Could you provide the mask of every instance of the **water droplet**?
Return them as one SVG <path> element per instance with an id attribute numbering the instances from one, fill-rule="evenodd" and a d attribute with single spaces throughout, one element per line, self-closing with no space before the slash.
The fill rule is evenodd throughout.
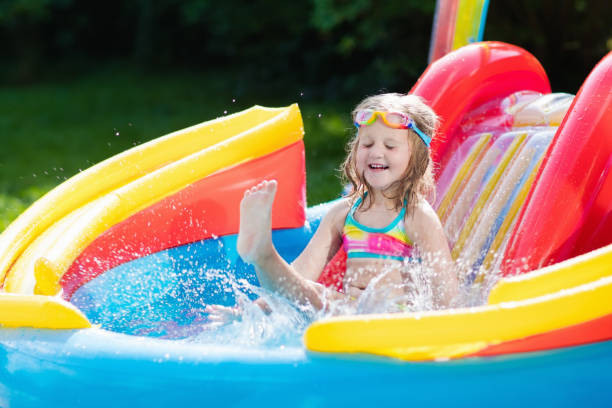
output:
<path id="1" fill-rule="evenodd" d="M 115 136 L 119 136 L 120 134 L 120 133 L 118 130 L 115 134 Z"/>
<path id="2" fill-rule="evenodd" d="M 223 110 L 225 111 L 222 113 L 227 114 L 227 110 Z"/>
<path id="3" fill-rule="evenodd" d="M 235 103 L 236 101 L 235 97 L 234 99 L 233 97 L 232 102 Z"/>
<path id="4" fill-rule="evenodd" d="M 318 117 L 321 118 L 322 116 L 321 112 L 320 114 L 319 112 Z"/>

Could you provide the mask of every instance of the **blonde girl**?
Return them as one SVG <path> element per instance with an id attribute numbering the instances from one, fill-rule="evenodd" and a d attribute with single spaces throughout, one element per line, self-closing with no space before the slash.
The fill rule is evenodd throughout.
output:
<path id="1" fill-rule="evenodd" d="M 413 258 L 428 264 L 433 293 L 435 304 L 440 307 L 447 307 L 458 290 L 457 278 L 453 269 L 448 244 L 438 217 L 426 199 L 433 189 L 429 146 L 437 125 L 437 116 L 420 98 L 410 95 L 388 93 L 369 97 L 359 103 L 352 113 L 357 132 L 348 145 L 348 154 L 343 164 L 343 172 L 352 189 L 348 196 L 336 202 L 322 220 L 318 229 L 305 249 L 292 264 L 288 264 L 276 251 L 271 238 L 271 209 L 277 187 L 276 180 L 263 181 L 245 192 L 241 205 L 240 224 L 237 246 L 238 252 L 244 261 L 254 265 L 256 273 L 262 286 L 281 295 L 298 304 L 311 306 L 318 310 L 326 307 L 330 300 L 343 299 L 357 300 L 371 283 L 385 288 L 384 296 L 400 296 L 408 278 L 403 272 L 402 261 Z M 328 261 L 334 256 L 342 245 L 348 257 L 342 292 L 327 290 L 316 282 Z"/>

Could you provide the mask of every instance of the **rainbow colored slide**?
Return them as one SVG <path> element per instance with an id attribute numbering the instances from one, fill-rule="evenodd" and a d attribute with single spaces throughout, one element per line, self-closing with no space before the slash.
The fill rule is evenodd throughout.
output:
<path id="1" fill-rule="evenodd" d="M 316 321 L 305 330 L 304 346 L 269 349 L 198 344 L 184 340 L 196 326 L 206 324 L 205 305 L 236 303 L 226 278 L 257 284 L 252 268 L 242 263 L 235 250 L 239 201 L 244 190 L 263 178 L 279 179 L 279 193 L 273 209 L 273 238 L 282 256 L 291 261 L 304 248 L 330 203 L 306 209 L 303 128 L 297 105 L 276 109 L 257 107 L 170 134 L 106 160 L 63 183 L 26 210 L 0 237 L 0 362 L 0 406 L 19 407 L 81 405 L 167 406 L 171 404 L 294 405 L 434 404 L 515 406 L 517 401 L 558 406 L 587 402 L 595 407 L 612 404 L 612 301 L 612 175 L 612 54 L 608 54 L 594 69 L 576 95 L 551 93 L 546 74 L 537 60 L 519 47 L 489 41 L 463 47 L 431 64 L 411 91 L 427 100 L 442 117 L 442 128 L 432 147 L 438 171 L 436 207 L 449 238 L 466 289 L 495 283 L 484 305 L 432 312 L 345 316 Z M 319 281 L 336 286 L 343 272 L 341 251 L 326 269 Z M 490 278 L 497 272 L 506 276 L 498 282 Z"/>
<path id="2" fill-rule="evenodd" d="M 482 41 L 484 32 L 489 0 L 437 0 L 432 31 L 429 57 L 428 61 L 430 64 L 452 51 L 469 44 Z"/>

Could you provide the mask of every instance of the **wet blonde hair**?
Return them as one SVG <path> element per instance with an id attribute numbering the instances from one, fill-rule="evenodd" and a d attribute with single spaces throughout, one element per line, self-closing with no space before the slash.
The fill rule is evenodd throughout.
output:
<path id="1" fill-rule="evenodd" d="M 396 209 L 402 208 L 405 198 L 407 201 L 407 211 L 413 211 L 417 203 L 418 197 L 427 197 L 434 192 L 433 172 L 429 149 L 421 139 L 413 130 L 409 130 L 408 135 L 411 148 L 411 157 L 405 174 L 398 180 L 391 184 L 384 193 L 385 197 L 394 200 Z M 438 123 L 438 118 L 434 111 L 418 96 L 395 93 L 387 93 L 368 97 L 359 103 L 352 112 L 353 123 L 358 110 L 369 109 L 380 111 L 393 111 L 405 113 L 413 120 L 418 128 L 433 139 Z M 358 173 L 356 165 L 356 154 L 359 143 L 358 131 L 347 145 L 347 155 L 341 167 L 344 180 L 352 185 L 352 190 L 347 196 L 353 202 L 359 197 L 363 197 L 365 193 L 371 189 L 363 174 Z M 371 202 L 365 208 L 370 208 Z"/>

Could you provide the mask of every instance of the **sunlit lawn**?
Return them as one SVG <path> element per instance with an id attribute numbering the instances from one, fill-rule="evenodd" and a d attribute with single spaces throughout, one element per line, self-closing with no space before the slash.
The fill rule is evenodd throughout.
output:
<path id="1" fill-rule="evenodd" d="M 312 205 L 337 197 L 341 189 L 337 169 L 344 154 L 344 145 L 351 131 L 348 113 L 353 101 L 334 102 L 317 100 L 308 97 L 308 92 L 297 85 L 276 87 L 271 84 L 269 92 L 265 83 L 251 87 L 239 74 L 179 72 L 173 73 L 143 73 L 138 70 L 114 65 L 91 73 L 70 77 L 56 78 L 35 84 L 0 88 L 0 136 L 2 140 L 0 154 L 0 231 L 37 198 L 77 172 L 124 150 L 170 132 L 227 114 L 239 111 L 255 104 L 267 106 L 285 106 L 298 101 L 304 119 L 307 168 L 308 205 Z"/>

